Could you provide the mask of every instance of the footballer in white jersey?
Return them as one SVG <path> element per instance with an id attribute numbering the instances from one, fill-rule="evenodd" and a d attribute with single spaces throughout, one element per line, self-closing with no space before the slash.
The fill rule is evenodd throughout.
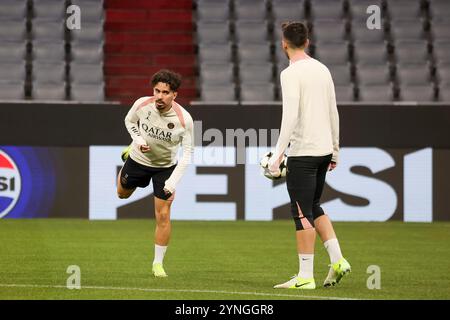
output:
<path id="1" fill-rule="evenodd" d="M 289 67 L 282 71 L 280 76 L 282 92 L 282 119 L 280 133 L 274 152 L 268 162 L 269 173 L 274 177 L 280 176 L 279 164 L 287 147 L 290 145 L 287 162 L 286 184 L 291 202 L 291 212 L 295 223 L 299 266 L 298 275 L 283 283 L 274 286 L 276 288 L 305 290 L 316 288 L 314 277 L 314 256 L 316 233 L 320 236 L 329 255 L 331 264 L 328 274 L 323 284 L 326 287 L 334 286 L 347 274 L 351 271 L 350 265 L 343 255 L 331 221 L 322 208 L 320 202 L 327 171 L 336 168 L 339 149 L 339 120 L 334 87 L 331 74 L 326 66 L 309 56 L 305 51 L 309 47 L 308 28 L 303 22 L 283 22 L 281 47 L 290 61 Z"/>
<path id="2" fill-rule="evenodd" d="M 193 122 L 192 118 L 186 110 L 174 101 L 177 95 L 177 91 L 181 83 L 181 78 L 178 74 L 168 70 L 160 70 L 152 76 L 153 96 L 139 98 L 132 106 L 125 118 L 125 125 L 132 139 L 132 144 L 122 153 L 122 158 L 125 162 L 117 178 L 117 191 L 119 198 L 129 198 L 137 187 L 146 188 L 152 180 L 154 193 L 156 225 L 155 236 L 155 255 L 153 263 L 153 274 L 157 277 L 166 277 L 167 275 L 163 267 L 163 260 L 169 241 L 171 232 L 170 215 L 170 210 L 177 185 L 184 173 L 191 160 L 194 147 Z M 180 145 L 183 150 L 181 159 L 177 160 L 177 155 Z"/>

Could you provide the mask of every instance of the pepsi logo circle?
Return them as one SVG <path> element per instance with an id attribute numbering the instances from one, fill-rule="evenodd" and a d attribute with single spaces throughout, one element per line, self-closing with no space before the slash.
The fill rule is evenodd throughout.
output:
<path id="1" fill-rule="evenodd" d="M 4 217 L 13 209 L 17 202 L 20 196 L 21 190 L 21 176 L 18 168 L 14 161 L 4 152 L 0 149 L 0 218 Z"/>

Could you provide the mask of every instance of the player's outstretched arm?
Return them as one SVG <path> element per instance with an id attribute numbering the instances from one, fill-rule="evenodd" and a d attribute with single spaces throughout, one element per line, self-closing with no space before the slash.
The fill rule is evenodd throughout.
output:
<path id="1" fill-rule="evenodd" d="M 187 167 L 192 161 L 192 154 L 194 150 L 194 141 L 193 120 L 189 115 L 186 120 L 186 130 L 184 135 L 183 135 L 181 144 L 182 146 L 183 152 L 182 156 L 174 170 L 168 180 L 166 180 L 164 189 L 172 194 L 175 190 L 177 185 L 184 174 Z"/>

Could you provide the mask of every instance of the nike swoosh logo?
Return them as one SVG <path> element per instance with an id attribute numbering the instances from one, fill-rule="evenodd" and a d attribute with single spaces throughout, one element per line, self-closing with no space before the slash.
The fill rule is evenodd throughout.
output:
<path id="1" fill-rule="evenodd" d="M 302 261 L 306 261 L 310 259 L 302 258 Z"/>
<path id="2" fill-rule="evenodd" d="M 308 283 L 304 283 L 299 285 L 300 284 L 295 284 L 295 287 L 298 288 L 308 284 L 310 284 L 310 282 L 306 282 Z"/>

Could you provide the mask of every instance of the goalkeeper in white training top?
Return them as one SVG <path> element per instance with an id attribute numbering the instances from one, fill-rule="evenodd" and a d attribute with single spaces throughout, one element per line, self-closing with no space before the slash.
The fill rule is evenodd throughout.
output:
<path id="1" fill-rule="evenodd" d="M 135 102 L 125 118 L 125 125 L 133 141 L 130 146 L 126 148 L 122 154 L 122 158 L 125 162 L 117 177 L 117 195 L 123 199 L 130 197 L 137 187 L 146 188 L 152 180 L 154 193 L 156 225 L 155 236 L 155 249 L 152 271 L 155 277 L 168 277 L 163 267 L 163 261 L 171 235 L 170 208 L 174 199 L 176 187 L 191 160 L 194 147 L 193 122 L 192 118 L 186 110 L 174 101 L 177 96 L 177 91 L 181 83 L 181 76 L 169 70 L 160 70 L 152 76 L 151 83 L 153 87 L 153 96 L 139 98 Z M 182 158 L 177 162 L 176 154 L 181 145 L 183 149 Z"/>
<path id="2" fill-rule="evenodd" d="M 286 181 L 291 203 L 291 212 L 295 223 L 299 264 L 299 274 L 288 281 L 275 286 L 275 288 L 298 289 L 316 289 L 313 272 L 314 250 L 316 232 L 319 234 L 330 257 L 330 269 L 323 285 L 327 287 L 336 285 L 351 269 L 350 264 L 342 255 L 340 247 L 330 219 L 324 212 L 320 205 L 320 201 L 327 171 L 335 168 L 338 160 L 339 144 L 339 119 L 332 77 L 327 67 L 306 54 L 305 50 L 309 44 L 307 27 L 301 21 L 282 24 L 282 46 L 291 64 L 281 72 L 282 104 L 282 121 L 280 135 L 274 152 L 268 164 L 269 173 L 275 177 L 280 175 L 279 165 L 286 148 L 290 145 L 288 156 Z"/>

